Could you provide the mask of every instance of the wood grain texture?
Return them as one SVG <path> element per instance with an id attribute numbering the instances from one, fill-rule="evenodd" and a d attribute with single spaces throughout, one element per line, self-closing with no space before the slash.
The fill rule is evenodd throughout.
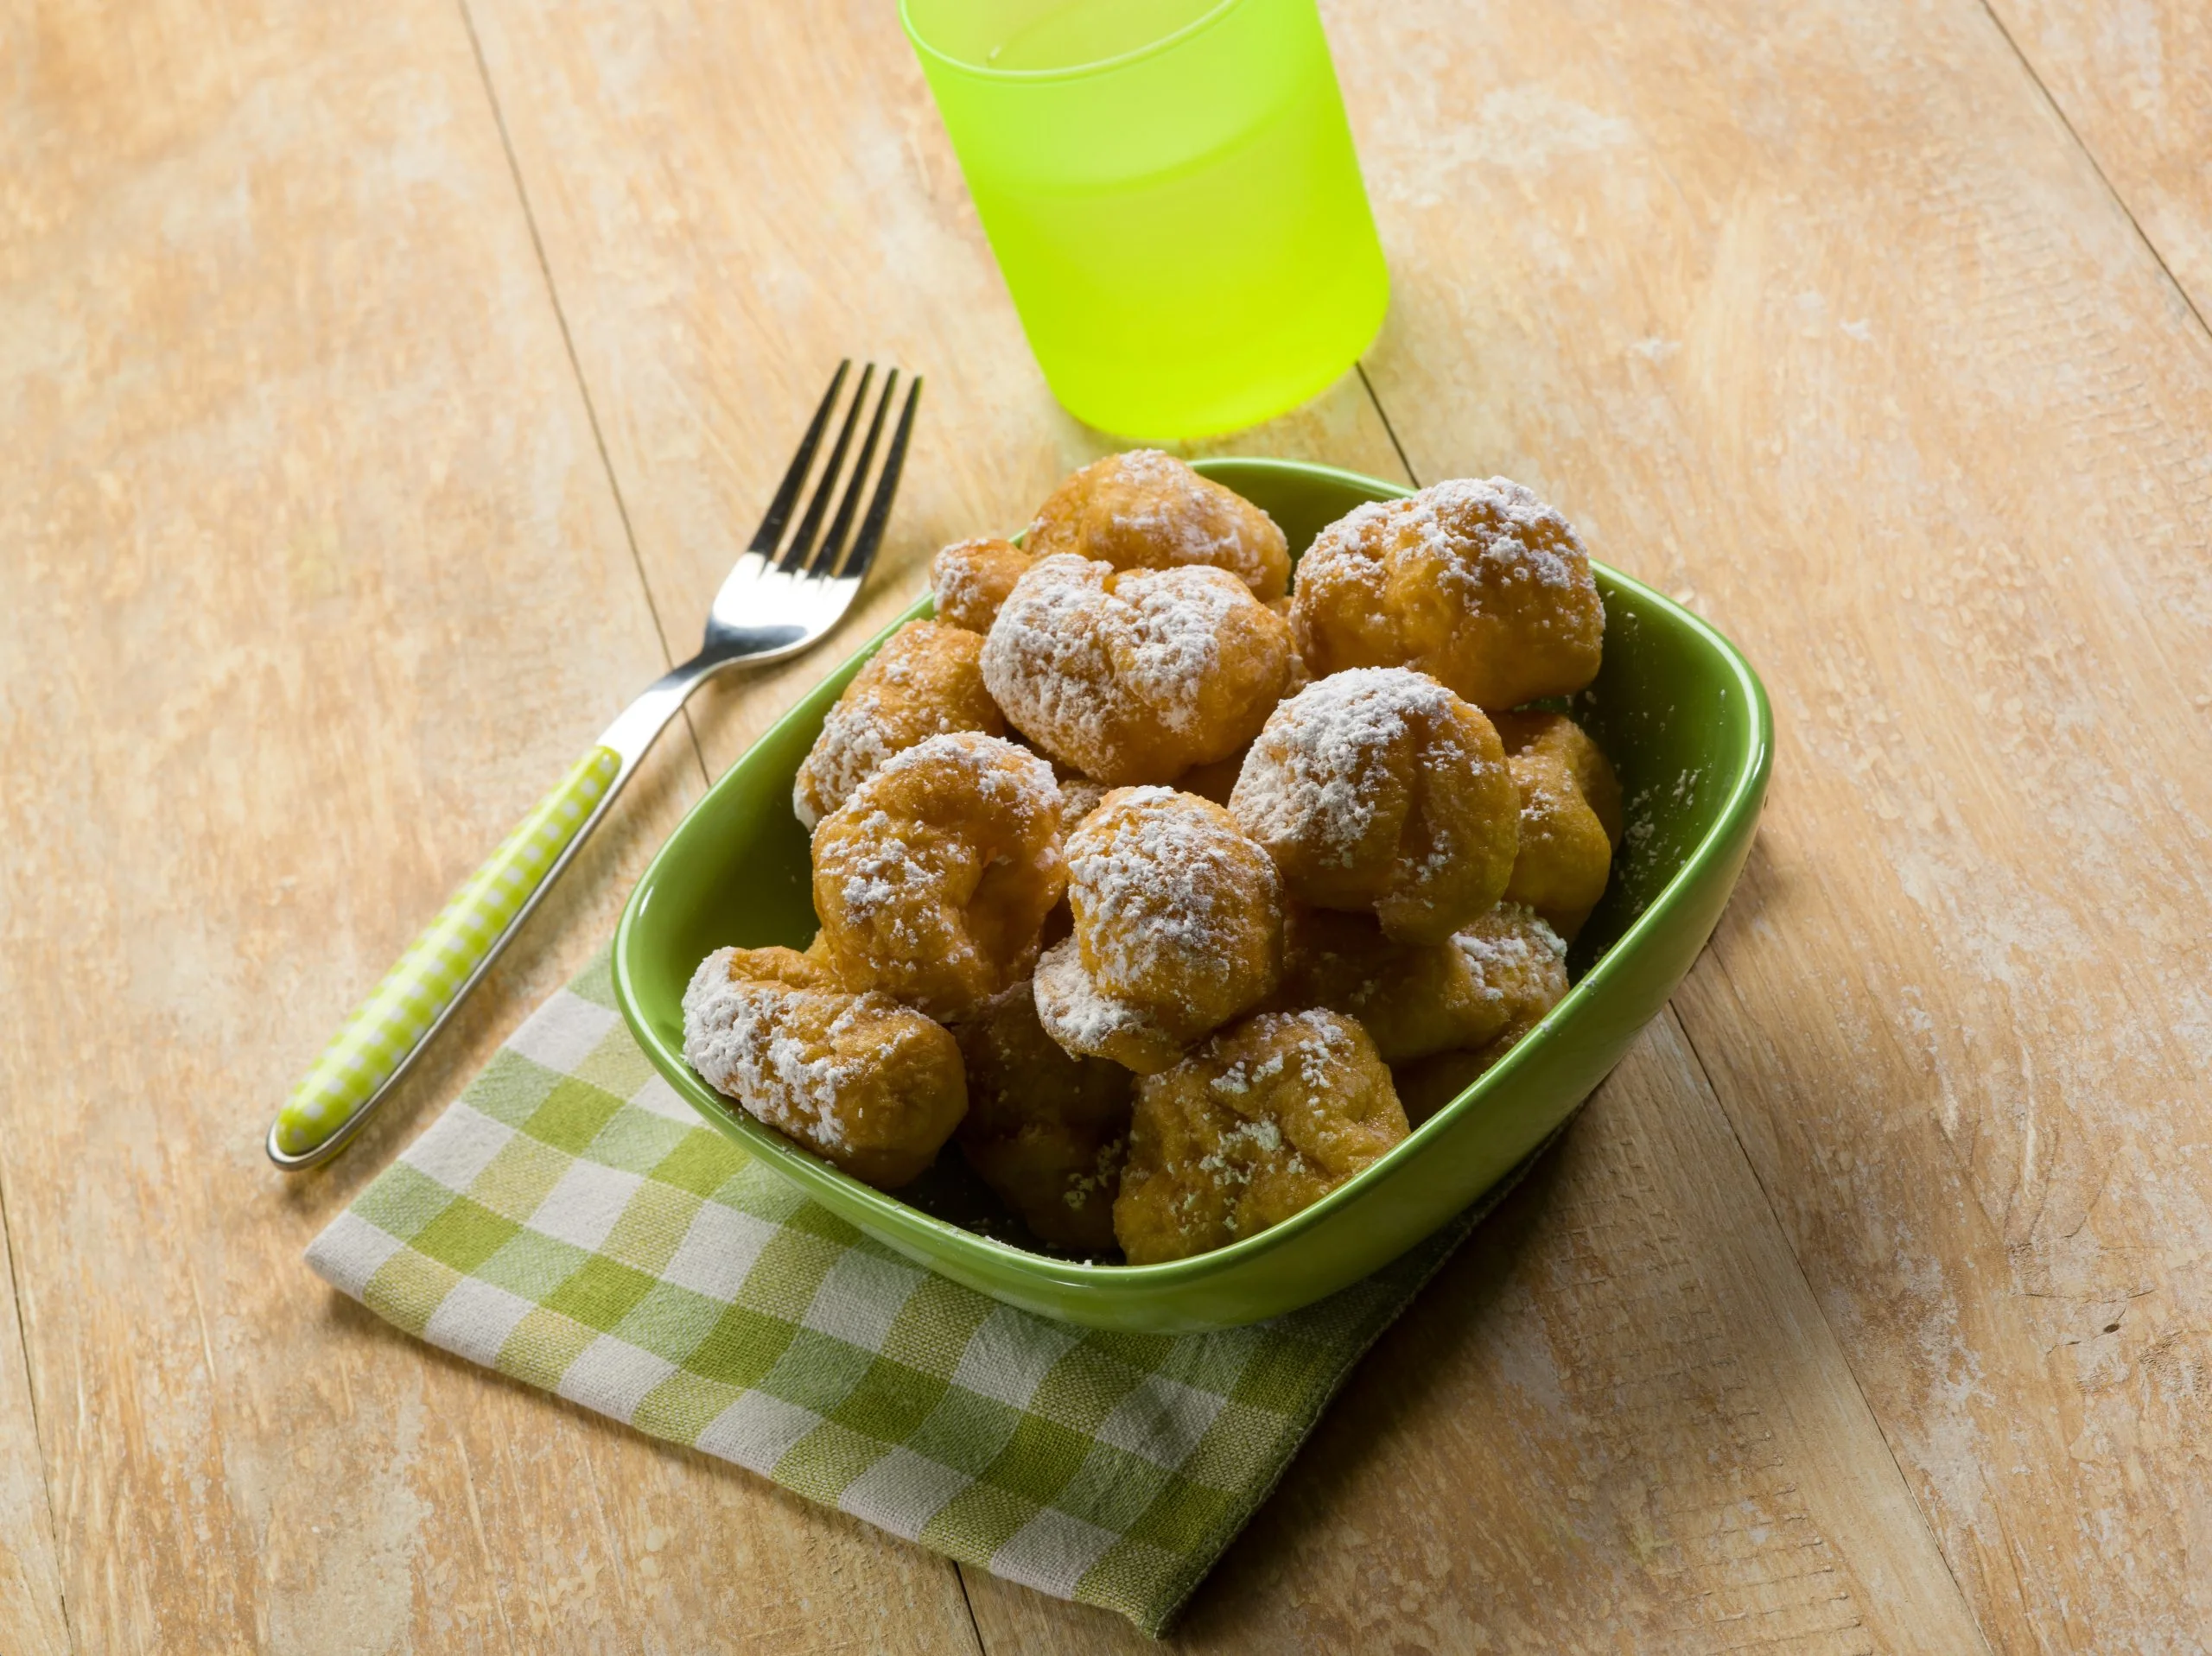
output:
<path id="1" fill-rule="evenodd" d="M 460 17 L 449 6 L 56 3 L 0 23 L 0 728 L 10 782 L 0 802 L 0 1164 L 67 1608 L 86 1651 L 653 1650 L 728 1648 L 973 1649 L 957 1575 L 942 1561 L 427 1350 L 321 1288 L 299 1260 L 308 1239 L 610 928 L 620 895 L 702 780 L 686 744 L 669 744 L 403 1098 L 330 1175 L 286 1183 L 260 1154 L 270 1113 L 315 1046 L 458 879 L 664 659 Z M 16 1398 L 0 1390 L 0 1430 L 17 1430 Z"/>
<path id="2" fill-rule="evenodd" d="M 1688 598 L 1740 641 L 1773 691 L 1780 733 L 1773 800 L 1744 886 L 1675 1005 L 1983 1628 L 2002 1649 L 2196 1650 L 2212 1635 L 2212 1506 L 2202 1395 L 2212 1220 L 2204 1172 L 2212 1023 L 2200 955 L 2212 911 L 2204 856 L 2212 805 L 2212 346 L 1984 10 L 1973 4 L 1408 4 L 1366 19 L 1336 11 L 1338 54 L 1397 279 L 1397 309 L 1370 373 L 1419 473 L 1517 474 L 1560 501 L 1605 558 Z"/>
<path id="3" fill-rule="evenodd" d="M 842 355 L 895 362 L 927 375 L 923 412 L 880 576 L 825 652 L 838 656 L 912 600 L 937 546 L 976 532 L 1015 530 L 1065 470 L 1122 444 L 1079 426 L 1056 407 L 1033 363 L 914 58 L 889 9 L 874 0 L 733 7 L 681 0 L 645 9 L 619 0 L 549 8 L 517 0 L 469 0 L 474 25 L 656 605 L 676 649 L 689 649 L 721 574 L 751 531 L 833 366 Z M 1207 451 L 1305 455 L 1390 477 L 1402 474 L 1387 433 L 1355 375 L 1302 411 Z M 817 660 L 710 685 L 694 706 L 709 766 L 718 772 L 821 676 Z"/>
<path id="4" fill-rule="evenodd" d="M 898 568 L 853 632 L 906 601 L 931 547 L 983 527 L 1016 525 L 1062 471 L 1114 443 L 1076 426 L 1052 405 L 1028 358 L 907 48 L 874 8 L 702 13 L 673 5 L 645 18 L 611 2 L 552 11 L 499 0 L 471 0 L 488 71 L 659 611 L 678 634 L 710 592 L 726 548 L 781 463 L 777 435 L 803 416 L 824 364 L 843 347 L 931 364 L 934 390 L 899 519 Z M 1840 1546 L 1937 1628 L 1973 1633 L 1864 1412 L 1834 1443 L 1865 1456 L 1859 1487 L 1796 1454 L 1758 1463 L 1775 1491 L 1821 1479 Z M 1303 454 L 1388 475 L 1402 474 L 1388 435 L 1351 381 L 1314 409 L 1237 440 L 1241 451 Z M 1807 1631 L 1856 1639 L 1861 1611 L 1824 1623 L 1780 1555 L 1723 1563 L 1726 1543 L 1700 1531 L 1698 1593 L 1743 1587 L 1734 1615 L 1779 1605 L 1769 1640 Z M 1287 1593 L 1278 1575 L 1205 1594 L 1257 1643 L 1292 1625 L 1351 1626 L 1368 1580 L 1345 1570 L 1309 1595 Z M 1100 1620 L 964 1571 L 988 1646 L 1019 1651 L 1052 1628 L 1080 1647 Z M 805 665 L 730 688 L 699 714 L 710 765 L 733 758 L 811 678 Z M 1508 1571 L 1510 1494 L 1542 1494 L 1503 1491 L 1482 1546 L 1464 1563 L 1448 1544 L 1435 1557 L 1437 1616 L 1466 1627 L 1488 1570 Z M 1528 1600 L 1545 1625 L 1597 1627 L 1613 1612 L 1560 1590 L 1581 1562 L 1565 1555 Z M 1711 1398 L 1660 1387 L 1648 1405 L 1684 1456 L 1703 1437 Z M 1497 1448 L 1478 1428 L 1434 1465 L 1438 1496 L 1485 1479 Z M 1690 1650 L 1705 1637 L 1682 1600 L 1662 1610 L 1618 1609 L 1622 1622 Z M 1527 1431 L 1580 1446 L 1589 1423 L 1559 1398 L 1528 1409 Z M 1806 1297 L 1787 1250 L 1768 1247 L 1755 1257 L 1770 1298 Z M 1764 1211 L 1740 1158 L 1722 1200 L 1746 1215 Z M 1624 1569 L 1635 1545 L 1617 1529 L 1592 1550 Z M 1670 1162 L 1666 1200 L 1676 1207 L 1698 1199 Z M 1608 1187 L 1589 1193 L 1592 1210 L 1612 1215 L 1630 1198 Z M 1618 1312 L 1557 1303 L 1563 1324 Z M 1347 1532 L 1321 1526 L 1313 1551 L 1342 1548 Z M 1602 1351 L 1616 1330 L 1597 1323 L 1583 1336 Z M 886 271 L 927 271 L 927 281 L 886 283 Z M 1422 1526 L 1404 1520 L 1385 1531 L 1408 1543 Z M 1829 1386 L 1849 1382 L 1831 1344 Z M 1682 1104 L 1698 1097 L 1677 1068 Z M 814 342 L 811 366 L 791 341 Z M 620 73 L 606 67 L 620 37 Z"/>
<path id="5" fill-rule="evenodd" d="M 1285 1481 L 1168 1642 L 1178 1651 L 1231 1653 L 1617 1651 L 1974 1652 L 1980 1640 L 1680 1030 L 1669 1015 L 1653 1024 L 1554 1152 L 1463 1248 L 1357 1371 Z M 970 1575 L 970 1596 L 988 1647 L 1036 1653 L 1147 1647 L 1108 1618 Z"/>
<path id="6" fill-rule="evenodd" d="M 23 1465 L 36 1395 L 40 1501 L 0 1467 L 0 1646 L 171 1650 L 976 1650 L 978 1631 L 943 1560 L 406 1341 L 306 1275 L 299 1247 L 607 931 L 627 881 L 702 783 L 674 739 L 403 1099 L 330 1176 L 283 1185 L 258 1156 L 269 1112 L 313 1046 L 477 857 L 696 625 L 837 355 L 896 357 L 932 381 L 883 581 L 823 655 L 702 698 L 699 745 L 718 768 L 914 587 L 938 542 L 1019 522 L 1063 469 L 1115 444 L 1059 416 L 1036 377 L 909 52 L 882 7 L 401 5 L 337 13 L 283 0 L 58 0 L 0 26 L 0 1164 L 30 1390 L 0 1332 L 0 1458 Z M 2190 950 L 2205 930 L 2212 665 L 2212 350 L 1989 19 L 1970 3 L 1409 3 L 1329 16 L 1397 284 L 1376 381 L 1423 475 L 1508 470 L 1555 494 L 1607 558 L 1687 595 L 1745 642 L 1774 688 L 1784 743 L 1770 825 L 1713 951 L 1581 1124 L 1367 1364 L 1179 1636 L 1192 1649 L 1927 1649 L 2014 1648 L 2192 1649 L 2209 1631 L 2203 1179 L 2212 1013 Z M 1231 447 L 1395 473 L 1389 434 L 1357 380 Z M 969 1584 L 990 1649 L 1134 1646 L 1122 1626 L 974 1574 Z M 474 27 L 551 276 L 551 295 L 470 47 Z M 2185 206 L 2188 151 L 2134 137 L 2145 165 Z M 2139 114 L 2144 95 L 2100 67 L 2096 91 Z M 2156 14 L 2166 65 L 2195 22 Z M 2034 62 L 2030 0 L 1999 0 Z"/>
<path id="7" fill-rule="evenodd" d="M 62 1656 L 72 1649 L 54 1543 L 49 1501 L 14 1292 L 8 1291 L 0 1303 L 0 1656 Z M 4 1227 L 0 1227 L 0 1288 L 12 1290 L 15 1279 Z"/>
<path id="8" fill-rule="evenodd" d="M 2212 12 L 2195 0 L 2107 0 L 2090 5 L 2060 0 L 1986 0 L 1994 13 L 2201 316 L 2212 316 Z"/>

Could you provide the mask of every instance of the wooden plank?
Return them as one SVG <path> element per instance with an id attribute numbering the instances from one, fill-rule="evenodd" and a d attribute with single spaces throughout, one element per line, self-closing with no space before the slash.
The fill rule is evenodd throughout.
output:
<path id="1" fill-rule="evenodd" d="M 1802 1653 L 1976 1650 L 1980 1640 L 1691 1052 L 1670 1015 L 1649 1029 L 1557 1149 L 1461 1251 L 1357 1373 L 1282 1486 L 1199 1596 L 1171 1646 L 1192 1652 L 1788 1650 Z M 970 1596 L 989 1647 L 1047 1653 L 1145 1647 L 1103 1617 L 970 1576 Z"/>
<path id="2" fill-rule="evenodd" d="M 897 362 L 925 373 L 925 408 L 880 576 L 829 649 L 835 654 L 865 638 L 917 594 L 934 548 L 963 535 L 1016 529 L 1065 470 L 1122 444 L 1079 426 L 1054 405 L 1028 352 L 910 48 L 887 9 L 774 6 L 640 10 L 615 0 L 551 8 L 504 0 L 474 0 L 470 10 L 657 606 L 677 648 L 688 646 L 733 551 L 748 536 L 834 365 L 843 355 Z M 1349 375 L 1312 408 L 1206 451 L 1308 455 L 1387 477 L 1402 475 L 1395 449 L 1357 377 Z M 694 705 L 709 767 L 721 769 L 822 674 L 811 660 L 710 686 Z"/>
<path id="3" fill-rule="evenodd" d="M 704 1458 L 675 1453 L 409 1342 L 312 1279 L 299 1250 L 518 1019 L 605 936 L 630 879 L 702 782 L 687 744 L 671 742 L 403 1100 L 330 1174 L 286 1183 L 260 1154 L 270 1113 L 318 1044 L 436 904 L 664 657 L 459 14 L 427 0 L 366 9 L 60 0 L 0 23 L 0 726 L 10 781 L 0 804 L 0 1164 L 69 1615 L 87 1650 L 677 1650 L 716 1642 L 782 1649 L 973 1649 L 972 1627 L 950 1566 Z M 8 1550 L 36 1564 L 8 1453 Z"/>
<path id="4" fill-rule="evenodd" d="M 14 1289 L 12 1259 L 3 1225 L 0 1227 L 0 1283 L 10 1290 L 0 1309 L 0 1652 L 9 1656 L 60 1656 L 72 1649 L 54 1548 L 48 1498 Z"/>
<path id="5" fill-rule="evenodd" d="M 1988 0 L 1988 4 L 2201 316 L 2212 316 L 2212 14 L 2193 0 L 2126 0 L 2121 4 L 2084 3 L 2084 0 Z"/>
<path id="6" fill-rule="evenodd" d="M 1741 641 L 1774 692 L 1780 744 L 1768 825 L 1713 946 L 1675 1004 L 1980 1622 L 1999 1648 L 2196 1648 L 2212 1631 L 2201 1374 L 2212 1222 L 2201 1175 L 2211 1025 L 2200 957 L 2212 910 L 2203 850 L 2212 809 L 2212 348 L 1985 11 L 1971 4 L 1491 3 L 1337 12 L 1337 47 L 1396 276 L 1397 312 L 1370 373 L 1421 473 L 1507 472 L 1537 484 L 1584 525 L 1598 554 L 1689 599 Z"/>

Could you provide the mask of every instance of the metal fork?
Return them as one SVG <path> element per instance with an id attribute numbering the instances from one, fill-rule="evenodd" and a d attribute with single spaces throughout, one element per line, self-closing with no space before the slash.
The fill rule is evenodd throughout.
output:
<path id="1" fill-rule="evenodd" d="M 350 1018 L 295 1088 L 268 1134 L 268 1156 L 288 1171 L 314 1165 L 335 1155 L 397 1086 L 420 1052 L 474 987 L 602 817 L 655 739 L 698 686 L 724 669 L 786 659 L 823 638 L 852 604 L 882 540 L 906 453 L 922 382 L 912 378 L 864 515 L 854 523 L 898 384 L 899 370 L 889 369 L 834 517 L 823 527 L 876 372 L 866 365 L 804 511 L 787 537 L 785 533 L 838 405 L 851 365 L 841 363 L 759 528 L 715 596 L 700 652 L 663 676 L 617 717 L 595 744 L 463 885 Z"/>

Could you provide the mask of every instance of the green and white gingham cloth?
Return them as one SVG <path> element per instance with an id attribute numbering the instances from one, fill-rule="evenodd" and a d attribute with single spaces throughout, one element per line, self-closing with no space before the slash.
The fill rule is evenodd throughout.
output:
<path id="1" fill-rule="evenodd" d="M 1046 1593 L 1117 1610 L 1150 1634 L 1165 1626 L 1274 1485 L 1350 1367 L 1502 1190 L 1391 1267 L 1308 1310 L 1251 1328 L 1179 1336 L 1097 1333 L 1020 1312 L 932 1274 L 857 1233 L 706 1126 L 652 1068 L 621 1023 L 603 955 L 528 1020 L 456 1102 L 313 1242 L 307 1257 L 321 1277 L 410 1334 L 662 1437 L 721 1456 L 912 1541 Z"/>

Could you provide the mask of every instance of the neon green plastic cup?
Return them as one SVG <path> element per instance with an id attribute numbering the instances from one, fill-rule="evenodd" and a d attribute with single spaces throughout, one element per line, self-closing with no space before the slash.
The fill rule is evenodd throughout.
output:
<path id="1" fill-rule="evenodd" d="M 901 0 L 901 19 L 916 48 L 1033 352 L 1056 397 L 1082 421 L 1126 438 L 1194 439 L 1258 423 L 1313 396 L 1346 370 L 1376 335 L 1388 305 L 1388 278 L 1314 0 Z"/>

